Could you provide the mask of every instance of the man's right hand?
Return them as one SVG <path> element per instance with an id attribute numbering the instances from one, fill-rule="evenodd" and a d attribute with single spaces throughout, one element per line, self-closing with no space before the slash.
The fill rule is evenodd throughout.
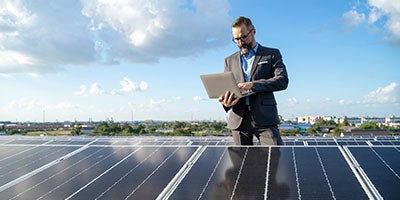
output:
<path id="1" fill-rule="evenodd" d="M 234 93 L 229 91 L 228 90 L 225 94 L 225 95 L 219 97 L 218 99 L 221 104 L 226 107 L 231 107 L 238 103 L 240 99 L 241 98 L 236 97 Z"/>

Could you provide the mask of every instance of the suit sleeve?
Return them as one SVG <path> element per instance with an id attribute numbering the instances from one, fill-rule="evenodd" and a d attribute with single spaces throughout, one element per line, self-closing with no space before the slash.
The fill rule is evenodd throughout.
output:
<path id="1" fill-rule="evenodd" d="M 227 58 L 225 58 L 224 65 L 224 72 L 228 72 L 232 70 L 229 69 Z M 222 105 L 225 111 L 227 112 L 233 107 L 227 107 L 223 105 Z"/>
<path id="2" fill-rule="evenodd" d="M 261 79 L 255 80 L 253 82 L 254 91 L 257 92 L 272 92 L 276 91 L 285 90 L 288 86 L 289 81 L 288 76 L 285 65 L 284 65 L 280 51 L 277 49 L 275 49 L 272 54 L 271 59 L 272 63 L 271 64 L 272 69 L 272 73 L 270 77 L 265 79 Z"/>

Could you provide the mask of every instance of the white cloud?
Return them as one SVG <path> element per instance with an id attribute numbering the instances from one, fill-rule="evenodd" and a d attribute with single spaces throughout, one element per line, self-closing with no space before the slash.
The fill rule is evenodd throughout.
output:
<path id="1" fill-rule="evenodd" d="M 393 82 L 386 86 L 382 88 L 378 88 L 378 89 L 370 93 L 364 97 L 362 103 L 367 104 L 399 104 L 400 102 L 400 87 L 398 83 Z"/>
<path id="2" fill-rule="evenodd" d="M 148 84 L 144 81 L 141 81 L 138 86 L 137 84 L 136 84 L 128 78 L 127 77 L 123 77 L 123 78 L 120 82 L 120 84 L 122 88 L 120 90 L 123 92 L 127 92 L 127 93 L 131 92 L 140 91 L 146 90 L 148 88 Z"/>
<path id="3" fill-rule="evenodd" d="M 372 11 L 370 14 L 371 18 L 376 18 L 376 21 L 380 19 L 385 17 L 387 19 L 383 19 L 385 22 L 385 27 L 387 31 L 388 31 L 390 35 L 388 39 L 391 40 L 396 43 L 400 44 L 400 1 L 392 0 L 369 0 L 368 2 L 371 7 L 372 7 Z"/>
<path id="4" fill-rule="evenodd" d="M 81 89 L 73 94 L 76 96 L 86 96 L 87 95 L 86 90 L 86 86 L 85 85 L 81 85 L 80 88 Z"/>
<path id="5" fill-rule="evenodd" d="M 60 102 L 58 103 L 57 103 L 53 105 L 46 106 L 46 111 L 47 109 L 49 110 L 53 110 L 64 111 L 72 109 L 78 109 L 81 107 L 78 105 L 74 104 L 70 102 Z"/>
<path id="6" fill-rule="evenodd" d="M 385 39 L 390 42 L 397 45 L 400 44 L 400 1 L 392 0 L 368 0 L 366 3 L 367 7 L 366 9 L 354 7 L 349 11 L 342 15 L 342 21 L 346 28 L 354 28 L 367 21 L 370 26 L 376 26 L 371 29 L 376 29 L 376 27 L 381 28 L 386 35 Z M 362 3 L 358 5 L 363 5 Z"/>
<path id="7" fill-rule="evenodd" d="M 4 106 L 3 109 L 6 113 L 10 113 L 24 111 L 31 111 L 37 109 L 43 108 L 43 105 L 38 102 L 35 99 L 21 98 L 17 100 L 15 100 L 13 101 Z"/>
<path id="8" fill-rule="evenodd" d="M 123 78 L 120 82 L 121 88 L 118 90 L 113 88 L 110 92 L 103 90 L 99 83 L 95 82 L 91 84 L 89 88 L 85 85 L 84 84 L 80 86 L 80 90 L 74 92 L 74 95 L 77 96 L 99 95 L 107 94 L 116 95 L 122 95 L 138 91 L 142 91 L 147 90 L 148 86 L 148 84 L 144 81 L 142 81 L 138 84 L 136 84 L 128 78 L 127 77 L 123 77 Z"/>
<path id="9" fill-rule="evenodd" d="M 100 95 L 104 94 L 106 92 L 102 89 L 101 88 L 98 83 L 94 82 L 96 83 L 93 83 L 90 87 L 89 93 L 91 94 Z"/>
<path id="10" fill-rule="evenodd" d="M 86 27 L 90 20 L 82 15 L 80 11 L 82 7 L 80 2 L 64 0 L 53 3 L 43 0 L 38 0 L 33 3 L 28 0 L 4 0 L 0 2 L 0 74 L 31 73 L 36 74 L 40 74 L 57 71 L 61 70 L 64 65 L 73 64 L 77 65 L 90 63 L 94 61 L 96 53 L 94 47 L 93 33 Z"/>
<path id="11" fill-rule="evenodd" d="M 322 102 L 324 103 L 328 103 L 332 101 L 329 97 L 325 97 Z"/>
<path id="12" fill-rule="evenodd" d="M 400 86 L 398 83 L 394 82 L 386 86 L 378 89 L 369 93 L 359 100 L 355 101 L 356 100 L 348 100 L 342 99 L 337 102 L 341 105 L 366 105 L 364 106 L 373 105 L 378 105 L 387 104 L 396 105 L 400 105 Z"/>
<path id="13" fill-rule="evenodd" d="M 350 100 L 341 99 L 340 101 L 339 99 L 339 104 L 342 105 L 352 105 L 357 104 Z"/>
<path id="14" fill-rule="evenodd" d="M 177 101 L 182 100 L 182 97 L 180 96 L 173 96 L 175 97 L 171 97 L 173 101 Z"/>
<path id="15" fill-rule="evenodd" d="M 153 63 L 164 57 L 182 57 L 201 53 L 211 48 L 224 46 L 229 43 L 230 21 L 229 12 L 230 6 L 227 0 L 196 0 L 192 1 L 176 0 L 163 1 L 153 0 L 127 0 L 123 1 L 83 0 L 79 1 L 61 0 L 50 3 L 46 0 L 35 0 L 35 4 L 28 0 L 1 0 L 0 5 L 0 74 L 7 74 L 26 73 L 41 74 L 63 70 L 66 66 L 75 65 L 83 66 L 93 63 L 115 64 L 122 60 L 133 62 Z"/>
<path id="16" fill-rule="evenodd" d="M 289 98 L 287 100 L 289 108 L 290 107 L 296 106 L 298 103 L 297 99 L 294 97 Z"/>
<path id="17" fill-rule="evenodd" d="M 351 29 L 356 28 L 362 24 L 365 20 L 365 18 L 366 18 L 364 13 L 360 13 L 354 10 L 350 10 L 342 15 L 342 23 L 345 27 L 347 29 Z"/>
<path id="18" fill-rule="evenodd" d="M 229 30 L 230 18 L 228 14 L 230 6 L 227 0 L 196 0 L 192 1 L 172 0 L 168 1 L 146 0 L 124 1 L 109 1 L 93 0 L 91 1 L 82 1 L 83 7 L 82 13 L 92 20 L 92 29 L 99 33 L 100 39 L 113 47 L 109 50 L 109 54 L 112 58 L 128 60 L 134 62 L 157 62 L 160 57 L 179 57 L 199 53 L 213 47 L 221 46 L 228 43 Z M 208 30 L 206 33 L 202 30 Z"/>
<path id="19" fill-rule="evenodd" d="M 158 107 L 162 105 L 163 104 L 167 103 L 167 100 L 166 99 L 162 99 L 158 100 L 158 101 L 151 98 L 150 101 L 150 105 L 149 103 L 150 107 Z"/>
<path id="20" fill-rule="evenodd" d="M 206 101 L 209 100 L 205 98 L 200 96 L 194 96 L 193 99 L 195 101 Z"/>

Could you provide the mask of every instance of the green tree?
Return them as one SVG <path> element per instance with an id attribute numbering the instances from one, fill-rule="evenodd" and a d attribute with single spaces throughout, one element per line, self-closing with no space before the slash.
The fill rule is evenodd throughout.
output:
<path id="1" fill-rule="evenodd" d="M 116 135 L 120 134 L 121 130 L 120 124 L 115 122 L 112 122 L 109 126 L 109 135 Z"/>
<path id="2" fill-rule="evenodd" d="M 333 135 L 336 136 L 340 136 L 341 132 L 343 131 L 340 127 L 336 127 L 333 131 Z"/>
<path id="3" fill-rule="evenodd" d="M 132 126 L 127 123 L 125 123 L 121 126 L 122 132 L 121 130 L 122 134 L 123 135 L 132 135 L 134 131 L 133 130 Z"/>
<path id="4" fill-rule="evenodd" d="M 76 123 L 72 124 L 71 134 L 74 136 L 80 135 L 84 132 L 82 132 L 82 127 L 80 123 L 78 122 L 74 122 Z"/>
<path id="5" fill-rule="evenodd" d="M 107 123 L 108 122 L 101 122 L 96 128 L 92 133 L 96 135 L 110 135 L 110 131 L 109 126 Z"/>
<path id="6" fill-rule="evenodd" d="M 141 135 L 141 134 L 145 134 L 147 133 L 145 129 L 146 129 L 146 126 L 144 124 L 140 124 L 138 125 L 134 128 L 133 129 L 133 133 Z"/>
<path id="7" fill-rule="evenodd" d="M 192 134 L 191 130 L 190 129 L 186 129 L 178 128 L 179 129 L 175 129 L 173 133 L 174 135 L 181 136 L 191 136 Z"/>
<path id="8" fill-rule="evenodd" d="M 344 118 L 342 124 L 344 126 L 348 126 L 351 124 L 349 124 L 347 116 L 344 116 Z"/>
<path id="9" fill-rule="evenodd" d="M 315 123 L 314 125 L 307 129 L 307 133 L 310 135 L 313 135 L 319 133 L 320 126 L 319 123 Z"/>
<path id="10" fill-rule="evenodd" d="M 376 122 L 369 122 L 361 124 L 359 128 L 362 129 L 379 129 L 379 127 Z"/>
<path id="11" fill-rule="evenodd" d="M 319 121 L 315 124 L 319 124 L 321 126 L 334 126 L 332 125 L 336 126 L 337 125 L 335 121 L 331 120 L 322 120 L 320 121 Z"/>
<path id="12" fill-rule="evenodd" d="M 24 133 L 19 130 L 15 129 L 11 129 L 7 131 L 7 134 L 11 135 L 18 134 L 22 134 Z"/>
<path id="13" fill-rule="evenodd" d="M 174 129 L 183 128 L 187 125 L 183 122 L 175 121 L 175 124 L 173 126 Z"/>

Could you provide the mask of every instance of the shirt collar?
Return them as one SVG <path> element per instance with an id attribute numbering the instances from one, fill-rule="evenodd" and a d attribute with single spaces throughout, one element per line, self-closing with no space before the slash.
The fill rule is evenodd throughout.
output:
<path id="1" fill-rule="evenodd" d="M 255 56 L 256 53 L 258 49 L 259 45 L 257 42 L 256 45 L 253 49 L 251 49 L 248 55 L 241 55 L 248 58 L 254 56 Z"/>
<path id="2" fill-rule="evenodd" d="M 260 44 L 256 43 L 256 45 L 250 52 L 255 54 L 253 55 L 255 55 L 258 49 L 259 45 Z"/>

